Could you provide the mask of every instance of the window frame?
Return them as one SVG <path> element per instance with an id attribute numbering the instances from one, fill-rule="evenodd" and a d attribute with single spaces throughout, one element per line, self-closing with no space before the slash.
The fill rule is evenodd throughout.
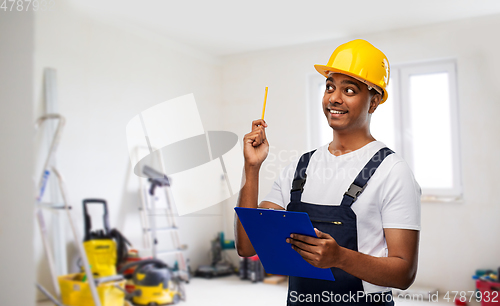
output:
<path id="1" fill-rule="evenodd" d="M 396 84 L 392 84 L 394 89 L 400 90 L 395 97 L 394 101 L 400 101 L 400 103 L 395 103 L 399 109 L 399 120 L 396 120 L 399 125 L 396 129 L 400 135 L 396 142 L 402 144 L 401 154 L 414 171 L 413 156 L 413 142 L 411 138 L 412 133 L 411 128 L 410 101 L 410 76 L 415 75 L 442 73 L 448 73 L 449 91 L 450 121 L 452 165 L 452 180 L 453 184 L 451 188 L 422 188 L 422 200 L 431 201 L 452 201 L 461 200 L 463 196 L 462 187 L 462 179 L 460 145 L 460 136 L 458 92 L 456 68 L 457 64 L 455 59 L 443 59 L 429 61 L 394 65 L 391 72 L 396 71 L 394 80 Z"/>

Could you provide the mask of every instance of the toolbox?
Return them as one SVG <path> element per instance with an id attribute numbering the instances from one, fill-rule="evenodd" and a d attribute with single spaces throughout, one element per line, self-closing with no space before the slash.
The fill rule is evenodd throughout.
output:
<path id="1" fill-rule="evenodd" d="M 62 303 L 67 306 L 91 306 L 95 305 L 93 300 L 88 281 L 83 281 L 85 273 L 76 273 L 60 276 L 58 278 L 59 284 L 61 291 Z M 97 288 L 98 295 L 102 306 L 123 306 L 125 303 L 125 295 L 124 291 L 125 285 L 125 280 L 117 281 L 106 282 L 98 285 Z"/>

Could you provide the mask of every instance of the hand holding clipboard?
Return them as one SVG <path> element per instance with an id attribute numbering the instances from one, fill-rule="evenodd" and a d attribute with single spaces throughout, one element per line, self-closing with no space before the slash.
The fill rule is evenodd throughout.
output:
<path id="1" fill-rule="evenodd" d="M 235 210 L 253 246 L 267 273 L 302 277 L 320 279 L 333 281 L 335 280 L 330 269 L 323 269 L 315 267 L 304 260 L 291 246 L 286 240 L 292 233 L 310 236 L 317 237 L 311 222 L 307 213 L 281 210 L 246 208 L 235 207 Z"/>

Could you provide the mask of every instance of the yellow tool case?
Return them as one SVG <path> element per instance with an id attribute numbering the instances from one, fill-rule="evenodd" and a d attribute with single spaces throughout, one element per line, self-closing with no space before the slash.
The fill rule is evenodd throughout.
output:
<path id="1" fill-rule="evenodd" d="M 58 279 L 61 292 L 62 303 L 67 306 L 95 306 L 90 289 L 88 281 L 81 281 L 84 277 L 85 273 L 76 273 L 67 275 L 59 276 Z M 120 281 L 113 281 L 100 284 L 97 287 L 98 296 L 102 306 L 125 306 L 125 294 L 124 290 L 125 286 L 125 279 Z"/>

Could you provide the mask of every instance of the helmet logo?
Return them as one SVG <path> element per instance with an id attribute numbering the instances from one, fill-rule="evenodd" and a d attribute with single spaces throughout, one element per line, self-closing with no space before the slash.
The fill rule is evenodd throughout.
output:
<path id="1" fill-rule="evenodd" d="M 385 74 L 383 78 L 386 85 L 388 85 L 389 78 L 390 72 L 389 64 L 386 58 L 384 58 L 382 62 L 382 67 L 385 68 L 386 73 Z"/>

